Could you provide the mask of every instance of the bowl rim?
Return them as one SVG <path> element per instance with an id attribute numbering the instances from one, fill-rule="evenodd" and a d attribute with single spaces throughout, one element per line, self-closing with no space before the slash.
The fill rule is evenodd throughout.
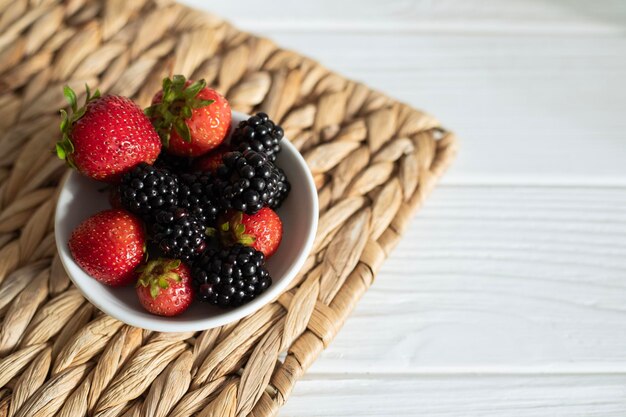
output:
<path id="1" fill-rule="evenodd" d="M 82 175 L 73 169 L 63 179 L 55 207 L 55 242 L 60 260 L 68 276 L 84 297 L 101 311 L 129 325 L 153 331 L 166 332 L 200 331 L 222 326 L 250 315 L 278 298 L 293 280 L 304 264 L 312 249 L 317 232 L 319 217 L 319 202 L 317 190 L 312 174 L 304 158 L 291 142 L 287 138 L 283 138 L 281 145 L 293 155 L 298 164 L 305 172 L 304 178 L 312 201 L 312 215 L 310 219 L 310 231 L 305 241 L 303 249 L 293 263 L 287 268 L 280 282 L 274 284 L 265 292 L 247 304 L 228 310 L 216 316 L 209 316 L 205 318 L 180 322 L 171 320 L 167 317 L 160 316 L 140 317 L 130 312 L 118 309 L 112 304 L 105 302 L 84 290 L 80 283 L 81 279 L 75 279 L 70 270 L 70 265 L 75 266 L 88 276 L 86 272 L 75 263 L 67 246 L 67 242 L 63 242 L 59 225 L 62 219 L 61 212 L 59 205 L 66 190 L 67 183 L 71 177 Z M 233 119 L 246 119 L 251 116 L 244 113 L 232 111 Z"/>

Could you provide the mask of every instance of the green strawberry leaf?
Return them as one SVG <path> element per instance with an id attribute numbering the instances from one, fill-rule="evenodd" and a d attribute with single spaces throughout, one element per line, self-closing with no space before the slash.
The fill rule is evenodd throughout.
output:
<path id="1" fill-rule="evenodd" d="M 69 138 L 69 136 L 65 135 L 64 136 L 64 140 L 66 152 L 70 153 L 70 154 L 74 152 L 75 149 L 73 143 Z"/>
<path id="2" fill-rule="evenodd" d="M 180 267 L 181 263 L 182 263 L 181 260 L 178 259 L 174 259 L 166 265 L 166 269 L 169 270 L 174 270 Z"/>
<path id="3" fill-rule="evenodd" d="M 256 239 L 253 235 L 245 234 L 238 238 L 239 243 L 240 243 L 246 246 L 251 246 L 256 240 Z"/>
<path id="4" fill-rule="evenodd" d="M 66 99 L 70 105 L 71 108 L 73 112 L 77 112 L 77 97 L 75 93 L 70 87 L 66 85 L 66 86 L 63 87 L 63 92 Z"/>
<path id="5" fill-rule="evenodd" d="M 73 116 L 72 117 L 73 121 L 75 121 L 79 119 L 84 115 L 86 111 L 86 107 L 81 107 L 81 108 L 74 112 Z"/>
<path id="6" fill-rule="evenodd" d="M 88 85 L 89 84 L 85 84 L 86 93 L 85 106 L 91 101 L 97 99 L 98 97 L 99 99 L 101 95 L 99 89 L 96 89 L 96 90 L 92 96 L 90 88 Z"/>
<path id="7" fill-rule="evenodd" d="M 177 119 L 174 123 L 174 127 L 179 136 L 186 142 L 191 142 L 191 133 L 188 126 L 185 122 L 184 119 Z"/>
<path id="8" fill-rule="evenodd" d="M 67 156 L 64 149 L 63 148 L 59 143 L 56 143 L 55 146 L 56 153 L 58 157 L 62 160 L 65 160 Z"/>
<path id="9" fill-rule="evenodd" d="M 183 97 L 187 99 L 195 98 L 199 93 L 202 89 L 206 87 L 206 81 L 203 79 L 200 80 L 195 82 L 189 85 L 183 92 Z"/>
<path id="10" fill-rule="evenodd" d="M 89 88 L 88 84 L 85 84 L 86 96 L 86 103 L 88 103 L 89 102 L 91 98 L 91 94 L 90 87 Z"/>
<path id="11" fill-rule="evenodd" d="M 173 76 L 172 81 L 172 90 L 177 91 L 182 91 L 185 85 L 186 81 L 186 77 L 180 74 L 178 74 Z"/>
<path id="12" fill-rule="evenodd" d="M 216 101 L 214 100 L 209 100 L 211 99 L 205 100 L 198 100 L 196 99 L 191 102 L 191 107 L 195 109 L 202 108 L 214 103 Z"/>
<path id="13" fill-rule="evenodd" d="M 167 289 L 169 287 L 169 283 L 166 277 L 162 276 L 158 278 L 157 283 L 158 281 L 158 286 L 163 289 Z"/>
<path id="14" fill-rule="evenodd" d="M 169 90 L 165 91 L 164 89 L 163 94 L 163 102 L 168 103 L 169 103 L 173 102 L 176 98 L 176 94 L 173 90 Z"/>
<path id="15" fill-rule="evenodd" d="M 148 117 L 150 118 L 154 116 L 157 110 L 158 106 L 159 105 L 152 105 L 144 109 L 144 114 Z"/>
<path id="16" fill-rule="evenodd" d="M 170 90 L 172 85 L 172 81 L 171 79 L 166 77 L 166 78 L 163 79 L 162 84 L 162 88 L 163 92 L 169 91 Z"/>
<path id="17" fill-rule="evenodd" d="M 68 127 L 69 120 L 67 112 L 64 109 L 60 109 L 60 111 L 62 118 L 60 125 L 60 129 L 61 133 L 65 133 Z"/>
<path id="18" fill-rule="evenodd" d="M 159 137 L 161 137 L 163 146 L 166 148 L 169 147 L 169 143 L 171 135 L 169 131 L 168 131 L 164 133 Z"/>

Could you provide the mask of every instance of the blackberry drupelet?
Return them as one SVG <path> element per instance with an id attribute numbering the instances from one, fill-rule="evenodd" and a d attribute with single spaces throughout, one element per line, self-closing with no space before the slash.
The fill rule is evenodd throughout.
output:
<path id="1" fill-rule="evenodd" d="M 221 211 L 215 195 L 213 181 L 210 173 L 180 174 L 179 181 L 178 206 L 188 211 L 191 215 L 195 216 L 206 226 L 212 226 Z"/>
<path id="2" fill-rule="evenodd" d="M 124 208 L 145 218 L 151 218 L 156 211 L 161 209 L 176 205 L 178 201 L 177 197 L 178 191 L 178 178 L 168 170 L 154 167 L 145 163 L 141 163 L 132 170 L 123 176 L 119 188 L 121 203 Z"/>
<path id="3" fill-rule="evenodd" d="M 167 258 L 168 257 L 185 261 L 191 261 L 201 254 L 206 249 L 206 242 L 205 227 L 197 217 L 189 214 L 186 210 L 175 207 L 159 211 L 155 214 L 155 221 L 152 227 L 152 240 Z"/>
<path id="4" fill-rule="evenodd" d="M 230 208 L 251 214 L 255 213 L 265 206 L 273 205 L 278 187 L 278 182 L 276 176 L 272 174 L 275 167 L 267 158 L 266 154 L 248 150 L 243 152 L 230 152 L 223 156 L 223 165 L 218 168 L 215 184 L 215 191 L 221 205 L 225 210 Z"/>
<path id="5" fill-rule="evenodd" d="M 192 269 L 192 284 L 200 301 L 206 302 L 223 308 L 240 306 L 252 300 L 265 291 L 271 285 L 272 280 L 264 266 L 264 257 L 262 253 L 252 248 L 237 244 L 229 248 L 219 249 L 208 249 L 195 263 Z"/>
<path id="6" fill-rule="evenodd" d="M 270 161 L 275 162 L 277 154 L 281 151 L 280 141 L 283 139 L 284 132 L 282 128 L 269 119 L 268 115 L 264 113 L 258 113 L 247 120 L 240 122 L 238 126 L 234 131 L 231 138 L 231 143 L 234 148 L 242 152 L 249 149 L 259 152 L 265 153 Z"/>

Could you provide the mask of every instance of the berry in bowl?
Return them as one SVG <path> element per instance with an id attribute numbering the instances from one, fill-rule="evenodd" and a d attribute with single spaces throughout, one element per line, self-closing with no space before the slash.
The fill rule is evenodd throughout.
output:
<path id="1" fill-rule="evenodd" d="M 130 325 L 157 331 L 174 332 L 203 330 L 223 325 L 247 316 L 278 297 L 296 275 L 311 250 L 317 226 L 318 207 L 317 194 L 312 177 L 301 155 L 283 136 L 283 130 L 264 113 L 251 116 L 231 111 L 228 101 L 201 81 L 192 83 L 180 75 L 164 80 L 162 90 L 156 93 L 151 106 L 143 111 L 128 98 L 87 93 L 86 105 L 79 109 L 75 93 L 67 87 L 64 92 L 71 106 L 70 114 L 62 111 L 62 138 L 57 145 L 57 154 L 73 168 L 66 179 L 58 199 L 55 220 L 55 237 L 61 260 L 72 281 L 87 299 L 104 312 Z"/>

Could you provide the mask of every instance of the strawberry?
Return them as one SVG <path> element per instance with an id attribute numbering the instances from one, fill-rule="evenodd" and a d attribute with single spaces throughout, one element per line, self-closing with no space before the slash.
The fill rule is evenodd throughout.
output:
<path id="1" fill-rule="evenodd" d="M 220 229 L 221 238 L 224 244 L 228 246 L 238 243 L 243 245 L 250 246 L 264 254 L 267 259 L 275 253 L 279 246 L 281 241 L 283 232 L 282 223 L 278 215 L 271 208 L 265 207 L 256 213 L 251 215 L 240 212 L 239 211 L 227 213 L 226 221 L 221 224 Z"/>
<path id="2" fill-rule="evenodd" d="M 102 97 L 97 89 L 92 97 L 88 86 L 85 106 L 78 109 L 76 93 L 66 85 L 64 93 L 71 107 L 71 115 L 61 109 L 62 121 L 60 126 L 63 137 L 56 145 L 56 152 L 59 158 L 66 160 L 69 166 L 77 168 L 80 173 L 97 180 L 115 183 L 125 173 L 141 162 L 153 163 L 159 154 L 161 147 L 160 138 L 147 117 L 133 101 L 125 97 L 111 95 Z"/>
<path id="3" fill-rule="evenodd" d="M 223 163 L 223 157 L 226 153 L 230 152 L 230 147 L 223 145 L 218 148 L 203 156 L 194 160 L 193 165 L 194 170 L 198 171 L 205 172 L 215 173 L 218 169 Z"/>
<path id="4" fill-rule="evenodd" d="M 68 244 L 71 253 L 76 263 L 92 277 L 104 284 L 112 286 L 123 286 L 132 282 L 134 278 L 134 271 L 141 262 L 144 255 L 146 240 L 143 224 L 139 218 L 126 211 L 117 209 L 113 209 L 100 212 L 84 221 L 73 231 Z"/>
<path id="5" fill-rule="evenodd" d="M 174 316 L 180 314 L 188 308 L 192 301 L 193 295 L 191 285 L 190 268 L 179 260 L 158 258 L 160 259 L 151 261 L 137 269 L 139 276 L 136 286 L 136 291 L 141 305 L 150 313 L 163 316 Z"/>
<path id="6" fill-rule="evenodd" d="M 206 82 L 202 80 L 193 83 L 181 75 L 176 75 L 171 79 L 167 78 L 163 80 L 162 89 L 153 98 L 151 106 L 146 109 L 146 113 L 151 119 L 169 153 L 180 156 L 195 157 L 202 155 L 219 146 L 229 133 L 232 115 L 228 101 L 216 91 L 206 87 Z"/>

